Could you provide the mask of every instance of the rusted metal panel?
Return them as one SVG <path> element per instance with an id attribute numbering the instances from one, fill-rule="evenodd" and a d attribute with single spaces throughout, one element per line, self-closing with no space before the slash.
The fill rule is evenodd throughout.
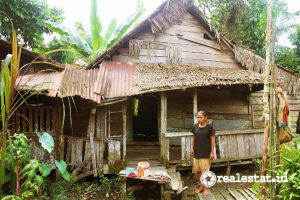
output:
<path id="1" fill-rule="evenodd" d="M 131 64 L 120 62 L 103 62 L 100 66 L 100 70 L 99 70 L 94 92 L 99 95 L 100 95 L 105 98 L 110 98 L 130 96 L 136 94 L 137 94 L 137 92 L 134 86 L 133 81 L 134 74 L 135 70 L 135 66 Z"/>

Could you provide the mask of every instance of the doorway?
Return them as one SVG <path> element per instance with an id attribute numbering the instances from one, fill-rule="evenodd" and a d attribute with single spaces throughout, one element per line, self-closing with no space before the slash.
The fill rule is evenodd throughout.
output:
<path id="1" fill-rule="evenodd" d="M 137 97 L 137 112 L 133 114 L 132 119 L 133 142 L 158 142 L 158 113 L 157 100 L 157 96 L 149 94 L 145 95 L 144 95 Z"/>

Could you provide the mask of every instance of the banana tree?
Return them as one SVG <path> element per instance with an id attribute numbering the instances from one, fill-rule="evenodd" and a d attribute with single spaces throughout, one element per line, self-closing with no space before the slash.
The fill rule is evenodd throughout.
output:
<path id="1" fill-rule="evenodd" d="M 49 22 L 45 23 L 46 27 L 55 32 L 59 34 L 62 42 L 68 47 L 72 49 L 75 55 L 79 55 L 81 63 L 78 64 L 84 65 L 88 64 L 98 57 L 102 53 L 106 50 L 112 47 L 130 28 L 141 16 L 143 12 L 143 6 L 138 6 L 137 11 L 131 16 L 127 19 L 125 24 L 117 25 L 117 20 L 114 18 L 109 24 L 107 30 L 103 33 L 102 24 L 98 15 L 97 4 L 97 0 L 91 0 L 90 26 L 90 34 L 81 34 L 77 31 L 71 30 L 66 28 L 59 24 L 51 23 Z"/>

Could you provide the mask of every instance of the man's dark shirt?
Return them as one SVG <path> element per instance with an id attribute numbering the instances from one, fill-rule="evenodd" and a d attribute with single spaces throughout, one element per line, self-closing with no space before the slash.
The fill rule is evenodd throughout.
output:
<path id="1" fill-rule="evenodd" d="M 194 158 L 200 159 L 205 158 L 209 159 L 208 158 L 210 157 L 211 149 L 211 144 L 210 137 L 215 134 L 215 132 L 212 125 L 208 124 L 205 127 L 201 128 L 200 128 L 198 123 L 196 123 L 193 128 L 191 132 L 193 133 L 195 137 L 194 150 Z"/>

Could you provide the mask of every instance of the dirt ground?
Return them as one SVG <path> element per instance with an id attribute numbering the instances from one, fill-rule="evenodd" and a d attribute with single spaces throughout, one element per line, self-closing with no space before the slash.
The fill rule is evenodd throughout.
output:
<path id="1" fill-rule="evenodd" d="M 72 184 L 68 183 L 55 183 L 49 193 L 51 199 L 55 199 L 62 200 L 66 199 L 71 200 L 116 200 L 120 199 L 119 185 L 115 183 L 114 184 L 110 183 L 100 184 L 98 179 L 91 179 L 93 178 L 83 181 Z M 145 181 L 145 182 L 131 180 L 127 182 L 127 187 L 130 191 L 132 187 L 134 191 L 127 192 L 128 194 L 127 200 L 160 200 L 160 185 Z M 189 200 L 197 199 L 193 196 L 195 195 L 194 190 L 197 182 L 190 170 L 184 170 L 186 171 L 181 171 L 182 179 L 184 182 L 184 186 L 188 186 L 187 195 Z M 240 166 L 232 167 L 231 175 L 235 175 L 236 173 L 240 173 L 242 175 L 253 175 L 257 172 L 258 168 L 256 165 L 248 165 L 244 166 Z M 252 183 L 217 183 L 212 187 L 221 187 L 226 188 L 230 187 L 237 188 L 248 188 L 252 187 Z M 223 168 L 212 168 L 211 170 L 217 175 L 225 175 L 227 169 L 222 167 Z"/>

